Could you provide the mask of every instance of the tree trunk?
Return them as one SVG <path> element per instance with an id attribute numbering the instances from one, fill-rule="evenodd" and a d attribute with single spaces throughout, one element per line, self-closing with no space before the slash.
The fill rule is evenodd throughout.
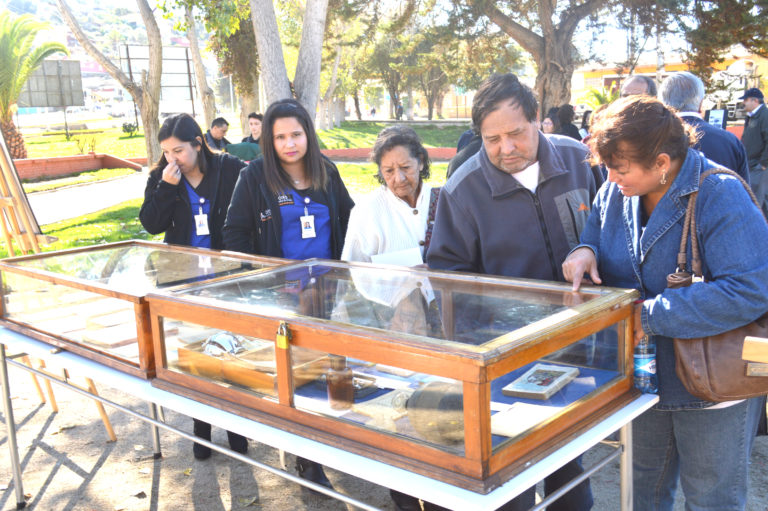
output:
<path id="1" fill-rule="evenodd" d="M 408 107 L 405 112 L 407 120 L 412 121 L 413 119 L 413 113 L 414 109 L 413 102 L 413 89 L 409 79 L 409 83 L 407 89 Z"/>
<path id="2" fill-rule="evenodd" d="M 248 122 L 248 115 L 252 112 L 258 113 L 260 109 L 258 90 L 258 81 L 257 79 L 253 90 L 245 94 L 240 95 L 241 106 L 240 115 L 240 120 L 243 134 L 246 136 L 250 135 L 250 128 Z"/>
<path id="3" fill-rule="evenodd" d="M 162 70 L 162 43 L 157 23 L 146 0 L 136 0 L 146 29 L 149 45 L 149 73 L 142 73 L 141 83 L 134 82 L 118 67 L 109 59 L 98 50 L 81 28 L 64 0 L 57 0 L 58 6 L 64 20 L 82 47 L 116 80 L 129 92 L 141 111 L 141 115 L 144 131 L 148 162 L 150 166 L 160 158 L 161 152 L 157 136 L 159 125 L 159 113 L 160 81 Z"/>
<path id="4" fill-rule="evenodd" d="M 574 33 L 580 21 L 606 5 L 606 0 L 586 0 L 580 3 L 573 3 L 571 7 L 561 12 L 556 12 L 557 1 L 536 3 L 540 34 L 522 25 L 499 10 L 494 3 L 477 0 L 471 0 L 472 4 L 480 8 L 483 13 L 531 55 L 537 65 L 538 71 L 535 88 L 539 98 L 541 113 L 546 113 L 551 106 L 559 106 L 570 101 L 570 88 L 572 75 L 575 67 L 574 62 L 575 49 L 572 42 Z"/>
<path id="5" fill-rule="evenodd" d="M 251 12 L 251 18 L 255 34 L 258 53 L 265 87 L 267 103 L 270 104 L 281 99 L 291 98 L 292 96 L 282 51 L 282 44 L 280 38 L 272 0 L 250 0 Z"/>
<path id="6" fill-rule="evenodd" d="M 204 66 L 199 48 L 197 31 L 191 5 L 187 5 L 185 14 L 187 23 L 187 37 L 190 43 L 190 51 L 194 66 L 197 85 L 197 93 L 203 107 L 205 126 L 211 126 L 212 122 L 216 116 L 216 112 L 214 92 L 208 85 Z"/>
<path id="7" fill-rule="evenodd" d="M 356 88 L 353 94 L 353 98 L 356 116 L 358 120 L 362 120 L 362 113 L 360 107 L 359 92 Z"/>
<path id="8" fill-rule="evenodd" d="M 297 94 L 297 98 L 313 117 L 315 113 L 319 94 L 323 40 L 325 29 L 328 0 L 307 0 L 303 21 L 302 35 L 296 70 L 294 87 Z"/>
<path id="9" fill-rule="evenodd" d="M 328 87 L 322 99 L 317 121 L 319 121 L 321 126 L 319 129 L 328 129 L 329 126 L 333 124 L 333 113 L 334 103 L 333 103 L 336 86 L 337 86 L 338 70 L 341 54 L 341 46 L 337 45 L 335 49 L 336 54 Z"/>
<path id="10" fill-rule="evenodd" d="M 436 114 L 438 119 L 443 119 L 443 116 L 442 109 L 445 96 L 445 92 L 441 91 L 442 92 L 439 92 L 437 96 L 435 110 L 436 108 Z"/>
<path id="11" fill-rule="evenodd" d="M 5 140 L 9 152 L 12 159 L 22 159 L 27 158 L 27 153 L 22 135 L 19 133 L 12 119 L 8 123 L 4 122 L 0 123 L 0 130 Z"/>

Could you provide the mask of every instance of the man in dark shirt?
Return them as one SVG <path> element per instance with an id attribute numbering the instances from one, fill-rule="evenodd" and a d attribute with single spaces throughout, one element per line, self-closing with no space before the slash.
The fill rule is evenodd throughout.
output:
<path id="1" fill-rule="evenodd" d="M 659 92 L 660 100 L 665 104 L 677 110 L 679 115 L 685 123 L 694 127 L 700 135 L 694 148 L 702 152 L 707 158 L 720 165 L 736 172 L 748 183 L 750 182 L 745 148 L 735 135 L 718 127 L 712 125 L 703 120 L 700 111 L 705 93 L 704 84 L 698 77 L 689 72 L 679 72 L 669 76 L 661 83 Z"/>
<path id="2" fill-rule="evenodd" d="M 229 123 L 222 117 L 218 117 L 212 121 L 211 128 L 206 132 L 205 137 L 207 143 L 210 148 L 217 151 L 223 151 L 230 142 L 225 137 L 229 127 Z"/>

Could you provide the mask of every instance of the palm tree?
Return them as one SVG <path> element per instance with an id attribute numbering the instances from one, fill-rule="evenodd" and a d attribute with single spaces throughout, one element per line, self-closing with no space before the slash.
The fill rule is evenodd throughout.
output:
<path id="1" fill-rule="evenodd" d="M 47 24 L 37 21 L 30 15 L 14 16 L 6 9 L 0 12 L 0 129 L 13 158 L 26 158 L 27 154 L 22 136 L 17 130 L 13 122 L 12 116 L 17 107 L 16 103 L 24 85 L 33 71 L 41 65 L 44 59 L 56 53 L 68 54 L 66 47 L 57 42 L 43 42 L 34 47 L 34 40 L 39 31 L 48 28 Z"/>

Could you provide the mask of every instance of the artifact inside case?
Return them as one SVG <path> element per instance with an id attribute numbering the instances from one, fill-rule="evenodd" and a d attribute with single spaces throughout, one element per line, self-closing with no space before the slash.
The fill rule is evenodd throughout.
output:
<path id="1" fill-rule="evenodd" d="M 75 347 L 83 354 L 105 355 L 131 369 L 141 367 L 138 373 L 143 376 L 155 369 L 150 364 L 152 352 L 146 307 L 143 297 L 150 291 L 189 284 L 262 268 L 268 262 L 225 255 L 219 252 L 171 246 L 159 243 L 132 241 L 60 252 L 54 252 L 0 261 L 3 283 L 3 318 L 8 325 L 68 348 Z M 170 323 L 166 325 L 168 334 L 178 331 L 179 326 Z M 147 339 L 141 339 L 144 328 Z"/>
<path id="2" fill-rule="evenodd" d="M 533 460 L 632 395 L 627 334 L 634 291 L 592 287 L 575 293 L 562 284 L 321 261 L 309 261 L 188 287 L 163 296 L 149 295 L 159 367 L 157 384 L 185 392 L 225 407 L 227 401 L 252 409 L 255 418 L 301 432 L 341 446 L 378 457 L 477 491 L 488 491 Z"/>

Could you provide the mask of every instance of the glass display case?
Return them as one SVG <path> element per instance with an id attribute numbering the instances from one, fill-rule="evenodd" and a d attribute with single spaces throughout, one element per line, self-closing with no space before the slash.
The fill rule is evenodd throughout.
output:
<path id="1" fill-rule="evenodd" d="M 636 291 L 588 286 L 576 294 L 565 284 L 353 263 L 311 260 L 148 295 L 158 372 L 153 384 L 276 426 L 476 491 L 487 492 L 636 396 L 632 383 L 632 306 Z"/>
<path id="2" fill-rule="evenodd" d="M 280 260 L 144 241 L 128 241 L 62 251 L 45 253 L 0 260 L 0 271 L 2 275 L 2 323 L 12 329 L 144 378 L 154 376 L 154 358 L 147 305 L 144 296 L 151 291 L 196 283 L 200 281 L 256 271 L 277 264 Z M 169 333 L 183 333 L 185 327 L 169 323 L 166 327 Z"/>

